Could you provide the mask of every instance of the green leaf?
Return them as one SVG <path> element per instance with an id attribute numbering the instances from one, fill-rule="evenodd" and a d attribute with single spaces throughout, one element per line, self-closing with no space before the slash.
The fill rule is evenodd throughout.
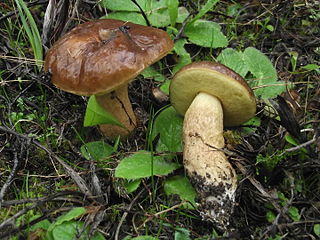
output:
<path id="1" fill-rule="evenodd" d="M 177 195 L 181 198 L 180 199 L 188 201 L 193 204 L 187 204 L 184 206 L 190 209 L 194 209 L 194 206 L 196 206 L 195 197 L 196 199 L 197 194 L 195 190 L 187 178 L 184 176 L 177 175 L 170 178 L 166 180 L 164 186 L 164 190 L 167 195 Z"/>
<path id="2" fill-rule="evenodd" d="M 102 6 L 110 10 L 115 11 L 131 11 L 140 12 L 139 8 L 131 1 L 125 0 L 103 0 L 100 2 Z M 145 11 L 147 7 L 147 1 L 149 0 L 136 0 L 140 7 Z"/>
<path id="3" fill-rule="evenodd" d="M 105 16 L 102 18 L 109 19 L 115 19 L 124 21 L 128 21 L 133 23 L 142 25 L 147 26 L 145 18 L 142 15 L 142 14 L 135 12 L 121 11 L 119 12 L 114 12 L 110 13 L 106 16 Z"/>
<path id="4" fill-rule="evenodd" d="M 191 24 L 202 17 L 203 16 L 209 11 L 212 11 L 214 9 L 214 5 L 220 1 L 218 0 L 208 0 L 205 5 L 201 6 L 201 7 L 198 13 L 192 20 L 190 23 Z"/>
<path id="5" fill-rule="evenodd" d="M 306 71 L 320 70 L 320 66 L 316 64 L 308 64 L 306 65 L 301 67 L 301 69 L 308 70 Z"/>
<path id="6" fill-rule="evenodd" d="M 72 220 L 77 218 L 84 214 L 86 211 L 86 209 L 82 207 L 75 207 L 65 214 L 57 218 L 56 223 L 55 221 L 54 225 L 58 225 L 63 223 L 63 222 Z"/>
<path id="7" fill-rule="evenodd" d="M 236 72 L 243 77 L 245 77 L 248 72 L 248 67 L 245 62 L 243 53 L 241 52 L 239 52 L 231 48 L 227 48 L 223 50 L 217 58 L 218 61 L 223 64 L 230 68 Z"/>
<path id="8" fill-rule="evenodd" d="M 242 128 L 242 132 L 246 133 L 247 134 L 255 132 L 255 127 L 257 127 L 261 125 L 261 120 L 260 118 L 255 116 L 255 117 L 252 118 L 243 124 L 244 125 L 249 125 L 253 127 L 246 127 Z"/>
<path id="9" fill-rule="evenodd" d="M 43 220 L 30 227 L 28 231 L 32 232 L 37 230 L 38 229 L 42 229 L 47 230 L 50 226 L 51 224 L 49 220 L 48 219 L 44 219 L 46 220 Z M 36 218 L 33 219 L 33 218 L 30 220 L 35 220 Z M 37 218 L 39 217 L 38 215 Z"/>
<path id="10" fill-rule="evenodd" d="M 165 81 L 162 85 L 161 83 L 160 89 L 162 92 L 168 95 L 169 95 L 169 89 L 171 81 L 172 80 L 165 80 Z"/>
<path id="11" fill-rule="evenodd" d="M 157 71 L 152 67 L 151 66 L 147 68 L 140 74 L 142 74 L 144 78 L 156 80 L 155 81 L 163 82 L 166 79 L 164 75 L 163 75 Z"/>
<path id="12" fill-rule="evenodd" d="M 127 181 L 124 184 L 124 186 L 127 192 L 130 193 L 134 192 L 139 186 L 141 182 L 141 181 L 140 177 L 139 179 L 131 180 L 124 179 Z"/>
<path id="13" fill-rule="evenodd" d="M 183 228 L 180 227 L 176 228 L 174 239 L 175 240 L 191 240 L 190 235 L 190 230 Z"/>
<path id="14" fill-rule="evenodd" d="M 252 47 L 247 47 L 244 52 L 244 58 L 249 70 L 256 79 L 251 83 L 251 87 L 255 87 L 259 86 L 261 87 L 254 90 L 256 96 L 263 99 L 275 97 L 287 89 L 286 88 L 283 81 L 277 81 L 277 75 L 276 71 L 271 62 L 263 53 L 256 49 Z"/>
<path id="15" fill-rule="evenodd" d="M 97 232 L 92 236 L 89 238 L 89 234 L 87 230 L 83 231 L 84 224 L 83 222 L 75 221 L 68 221 L 63 224 L 56 227 L 52 230 L 52 235 L 54 240 L 62 240 L 60 239 L 67 240 L 71 240 L 75 239 L 84 240 L 90 239 L 93 240 L 103 240 L 105 239 L 103 235 L 101 233 Z"/>
<path id="16" fill-rule="evenodd" d="M 86 211 L 86 209 L 82 207 L 77 207 L 70 210 L 70 211 L 63 215 L 57 218 L 55 222 L 51 224 L 49 228 L 48 229 L 47 234 L 49 239 L 55 239 L 54 237 L 53 230 L 58 226 L 62 224 L 65 225 L 64 223 L 70 221 L 79 217 L 85 213 Z"/>
<path id="17" fill-rule="evenodd" d="M 140 151 L 132 155 L 121 160 L 120 164 L 118 166 L 115 171 L 115 176 L 120 178 L 131 179 L 135 179 L 149 177 L 153 175 L 159 175 L 163 176 L 170 173 L 179 167 L 178 163 L 170 162 L 166 161 L 163 156 L 153 156 L 152 153 L 145 151 Z"/>
<path id="18" fill-rule="evenodd" d="M 267 211 L 266 216 L 268 222 L 271 223 L 273 222 L 276 217 L 274 213 L 271 211 Z"/>
<path id="19" fill-rule="evenodd" d="M 300 217 L 299 210 L 295 207 L 290 207 L 288 210 L 290 216 L 292 220 L 296 222 L 299 221 L 301 216 Z"/>
<path id="20" fill-rule="evenodd" d="M 220 25 L 214 22 L 205 20 L 198 20 L 188 25 L 187 25 L 185 29 L 185 34 L 191 42 L 197 45 L 204 47 L 214 48 L 225 47 L 228 45 L 228 41 L 224 34 L 221 32 L 221 28 Z"/>
<path id="21" fill-rule="evenodd" d="M 160 133 L 160 137 L 156 147 L 157 152 L 182 152 L 182 134 L 183 118 L 177 114 L 176 110 L 172 106 L 165 109 L 159 113 L 154 122 L 151 136 L 153 140 Z"/>
<path id="22" fill-rule="evenodd" d="M 146 12 L 149 20 L 152 26 L 157 27 L 165 27 L 171 24 L 170 23 L 169 11 L 166 5 L 166 0 L 160 0 L 158 1 L 151 1 L 151 7 L 150 12 Z"/>
<path id="23" fill-rule="evenodd" d="M 313 229 L 314 233 L 318 236 L 320 236 L 320 224 L 314 224 Z"/>
<path id="24" fill-rule="evenodd" d="M 108 158 L 114 151 L 114 147 L 102 141 L 97 141 L 93 142 L 90 142 L 85 144 L 81 146 L 80 150 L 82 155 L 88 160 L 93 160 L 101 162 L 102 161 L 110 161 L 110 159 Z"/>
<path id="25" fill-rule="evenodd" d="M 174 74 L 178 71 L 184 66 L 188 64 L 192 61 L 189 53 L 185 50 L 184 46 L 187 42 L 187 40 L 183 39 L 178 39 L 174 44 L 174 50 L 175 52 L 179 57 L 178 63 L 174 66 L 173 71 Z"/>
<path id="26" fill-rule="evenodd" d="M 166 0 L 166 5 L 168 9 L 170 20 L 171 26 L 173 26 L 174 28 L 178 15 L 178 11 L 179 1 L 177 0 Z"/>
<path id="27" fill-rule="evenodd" d="M 98 103 L 95 96 L 90 96 L 87 106 L 83 125 L 86 127 L 89 126 L 94 126 L 100 124 L 112 124 L 124 127 L 113 115 L 108 112 L 98 104 Z"/>
<path id="28" fill-rule="evenodd" d="M 151 236 L 144 235 L 146 236 L 141 236 L 135 237 L 127 236 L 124 238 L 122 239 L 125 240 L 157 240 L 159 239 Z"/>
<path id="29" fill-rule="evenodd" d="M 183 23 L 185 20 L 189 15 L 189 14 L 188 10 L 184 7 L 179 7 L 178 10 L 178 16 L 176 20 L 177 23 Z"/>

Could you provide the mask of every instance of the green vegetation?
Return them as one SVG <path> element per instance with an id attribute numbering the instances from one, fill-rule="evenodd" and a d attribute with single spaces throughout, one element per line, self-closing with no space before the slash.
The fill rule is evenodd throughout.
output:
<path id="1" fill-rule="evenodd" d="M 76 239 L 218 239 L 222 237 L 244 239 L 250 236 L 255 239 L 303 239 L 306 235 L 313 239 L 320 237 L 319 114 L 320 60 L 319 33 L 320 10 L 316 3 L 301 1 L 287 1 L 276 3 L 248 3 L 237 1 L 204 0 L 198 1 L 156 0 L 137 0 L 143 14 L 134 2 L 129 0 L 101 0 L 98 4 L 82 1 L 77 5 L 63 6 L 25 0 L 5 0 L 0 5 L 0 212 L 0 239 L 21 239 Z M 182 159 L 183 145 L 181 138 L 183 118 L 165 101 L 152 94 L 152 89 L 158 89 L 162 95 L 169 97 L 169 86 L 173 75 L 188 63 L 202 60 L 221 62 L 245 78 L 254 91 L 258 109 L 256 117 L 240 127 L 231 129 L 225 134 L 226 144 L 225 150 L 237 172 L 240 184 L 237 194 L 237 205 L 231 218 L 230 231 L 222 232 L 211 223 L 203 221 L 197 211 L 197 195 L 184 172 Z M 93 96 L 89 98 L 77 96 L 60 91 L 50 83 L 50 75 L 42 71 L 44 52 L 67 31 L 81 22 L 99 18 L 113 18 L 164 29 L 174 41 L 174 48 L 169 55 L 144 71 L 138 79 L 129 86 L 129 94 L 139 120 L 139 125 L 133 134 L 126 140 L 109 141 L 103 137 L 95 126 L 104 123 L 121 125 L 112 115 L 101 108 Z"/>

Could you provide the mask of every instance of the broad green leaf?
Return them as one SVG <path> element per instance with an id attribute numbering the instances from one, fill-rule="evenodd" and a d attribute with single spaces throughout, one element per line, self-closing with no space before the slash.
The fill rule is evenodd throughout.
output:
<path id="1" fill-rule="evenodd" d="M 83 222 L 75 221 L 68 221 L 63 224 L 56 227 L 52 230 L 52 235 L 54 240 L 75 240 L 73 239 L 85 240 L 89 239 L 93 240 L 103 240 L 105 239 L 103 235 L 101 233 L 97 232 L 92 236 L 89 238 L 89 234 L 87 230 L 83 231 L 84 224 Z"/>
<path id="2" fill-rule="evenodd" d="M 125 182 L 124 186 L 128 193 L 131 193 L 135 191 L 139 186 L 141 182 L 141 181 L 140 177 L 139 179 L 131 180 L 127 180 L 127 182 Z"/>
<path id="3" fill-rule="evenodd" d="M 110 10 L 115 11 L 133 11 L 140 12 L 139 8 L 131 1 L 125 0 L 103 0 L 100 2 L 102 6 Z M 145 11 L 147 8 L 147 4 L 148 0 L 136 0 L 140 7 Z"/>
<path id="4" fill-rule="evenodd" d="M 123 126 L 115 117 L 100 106 L 96 100 L 95 96 L 91 96 L 88 102 L 83 125 L 86 127 L 89 126 L 94 126 L 100 124 L 112 124 L 117 125 L 123 127 Z"/>
<path id="5" fill-rule="evenodd" d="M 214 9 L 214 5 L 220 1 L 218 0 L 209 0 L 204 4 L 206 5 L 201 6 L 201 7 L 197 15 L 194 17 L 190 23 L 191 24 L 202 17 L 203 16 L 209 11 L 212 11 Z"/>
<path id="6" fill-rule="evenodd" d="M 161 83 L 160 89 L 161 91 L 168 95 L 169 95 L 169 89 L 171 81 L 172 80 L 165 80 L 165 81 L 162 85 Z"/>
<path id="7" fill-rule="evenodd" d="M 196 204 L 195 199 L 197 194 L 195 190 L 187 178 L 184 176 L 177 175 L 170 178 L 165 181 L 164 188 L 165 193 L 169 196 L 170 195 L 177 195 L 181 198 L 180 199 L 189 201 L 191 204 L 187 203 L 185 207 L 192 209 L 194 209 L 193 205 L 194 206 L 196 206 Z"/>
<path id="8" fill-rule="evenodd" d="M 147 68 L 140 74 L 142 74 L 144 78 L 156 80 L 155 81 L 163 82 L 166 79 L 164 75 L 163 75 L 157 71 L 152 67 L 151 66 Z"/>
<path id="9" fill-rule="evenodd" d="M 140 151 L 132 155 L 121 160 L 120 164 L 118 166 L 115 171 L 115 177 L 123 178 L 128 179 L 135 179 L 149 177 L 153 175 L 159 175 L 163 176 L 170 173 L 179 167 L 178 163 L 170 162 L 166 161 L 163 156 L 153 156 L 151 152 L 144 151 Z"/>
<path id="10" fill-rule="evenodd" d="M 75 219 L 79 217 L 85 213 L 86 211 L 86 209 L 82 207 L 75 207 L 65 214 L 57 218 L 57 220 L 53 223 L 52 223 L 48 229 L 47 234 L 49 239 L 55 239 L 53 235 L 53 230 L 58 226 L 62 224 L 64 225 L 64 223 Z"/>
<path id="11" fill-rule="evenodd" d="M 65 214 L 57 218 L 56 223 L 55 221 L 54 225 L 58 225 L 63 223 L 63 222 L 72 220 L 77 218 L 84 214 L 86 211 L 86 209 L 82 207 L 75 207 Z"/>
<path id="12" fill-rule="evenodd" d="M 90 142 L 85 144 L 81 146 L 80 150 L 82 155 L 88 160 L 92 160 L 92 159 L 99 162 L 104 161 L 109 161 L 109 158 L 108 158 L 114 151 L 114 147 L 102 141 L 96 141 L 94 142 Z"/>
<path id="13" fill-rule="evenodd" d="M 147 15 L 150 22 L 152 26 L 157 27 L 164 27 L 170 25 L 170 20 L 169 13 L 168 9 L 166 5 L 166 0 L 160 0 L 158 1 L 152 1 L 150 12 L 146 12 Z"/>
<path id="14" fill-rule="evenodd" d="M 160 137 L 157 144 L 156 149 L 157 152 L 182 152 L 182 134 L 183 118 L 177 114 L 177 113 L 172 106 L 165 109 L 159 113 L 154 122 L 151 136 L 153 140 L 160 133 Z"/>
<path id="15" fill-rule="evenodd" d="M 38 229 L 42 229 L 47 230 L 50 226 L 51 224 L 49 220 L 48 219 L 44 219 L 46 220 L 43 220 L 30 227 L 28 231 L 32 232 L 37 230 Z M 34 218 L 31 218 L 30 221 L 32 221 L 38 218 L 39 217 L 40 217 L 39 215 Z"/>
<path id="16" fill-rule="evenodd" d="M 173 71 L 174 74 L 178 71 L 184 66 L 190 63 L 191 63 L 191 58 L 189 53 L 185 50 L 184 45 L 188 42 L 184 39 L 178 39 L 174 44 L 174 50 L 175 52 L 179 57 L 178 63 L 174 66 Z"/>
<path id="17" fill-rule="evenodd" d="M 171 26 L 173 26 L 174 28 L 178 15 L 178 11 L 179 1 L 177 0 L 166 0 L 166 4 L 168 9 L 170 20 Z"/>
<path id="18" fill-rule="evenodd" d="M 179 7 L 178 10 L 178 15 L 176 21 L 177 23 L 181 23 L 185 21 L 185 20 L 189 15 L 189 14 L 188 10 L 184 7 Z"/>
<path id="19" fill-rule="evenodd" d="M 254 90 L 256 96 L 263 99 L 270 98 L 274 97 L 282 93 L 286 89 L 284 83 L 285 82 L 277 81 L 277 75 L 276 71 L 268 57 L 258 50 L 252 47 L 247 47 L 244 52 L 244 58 L 249 70 L 256 79 L 251 83 L 250 82 L 251 87 L 261 86 Z"/>
<path id="20" fill-rule="evenodd" d="M 228 45 L 228 41 L 224 34 L 221 32 L 221 28 L 220 25 L 214 22 L 205 20 L 198 20 L 188 25 L 187 25 L 185 29 L 185 34 L 191 42 L 197 45 L 204 47 L 214 48 L 225 47 Z"/>
<path id="21" fill-rule="evenodd" d="M 118 11 L 120 12 L 113 12 L 108 14 L 108 15 L 102 18 L 109 19 L 115 19 L 124 21 L 128 21 L 133 23 L 142 25 L 147 26 L 145 18 L 140 13 L 136 12 Z"/>
<path id="22" fill-rule="evenodd" d="M 320 237 L 320 224 L 314 224 L 313 229 L 314 233 L 318 236 Z"/>
<path id="23" fill-rule="evenodd" d="M 243 77 L 245 77 L 248 72 L 248 67 L 245 62 L 243 53 L 241 52 L 239 52 L 231 48 L 227 48 L 223 50 L 217 58 L 218 61 L 223 64 L 230 68 L 236 72 Z"/>
<path id="24" fill-rule="evenodd" d="M 190 230 L 184 228 L 178 227 L 177 226 L 175 233 L 174 240 L 191 240 L 190 235 Z"/>

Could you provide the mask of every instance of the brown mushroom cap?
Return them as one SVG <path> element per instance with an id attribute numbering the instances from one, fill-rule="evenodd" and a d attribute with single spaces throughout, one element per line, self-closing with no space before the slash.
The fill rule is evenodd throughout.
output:
<path id="1" fill-rule="evenodd" d="M 103 19 L 81 24 L 62 37 L 48 52 L 45 59 L 44 69 L 52 74 L 52 81 L 59 89 L 79 95 L 94 95 L 103 94 L 111 91 L 135 78 L 137 75 L 147 67 L 165 56 L 173 47 L 173 42 L 165 31 L 158 29 L 112 19 Z"/>
<path id="2" fill-rule="evenodd" d="M 203 61 L 205 62 L 197 62 L 189 64 L 176 73 L 170 85 L 170 96 L 172 105 L 173 105 L 179 114 L 184 115 L 197 94 L 201 92 L 207 93 L 216 97 L 219 99 L 223 108 L 224 120 L 224 126 L 237 126 L 247 121 L 255 115 L 256 107 L 256 102 L 253 92 L 242 77 L 230 69 L 219 63 Z"/>

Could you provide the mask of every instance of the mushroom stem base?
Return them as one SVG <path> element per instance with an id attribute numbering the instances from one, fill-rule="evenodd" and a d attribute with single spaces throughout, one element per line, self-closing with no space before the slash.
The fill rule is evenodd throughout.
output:
<path id="1" fill-rule="evenodd" d="M 107 111 L 113 115 L 117 120 L 123 124 L 125 128 L 116 125 L 108 124 L 102 124 L 99 126 L 101 131 L 103 135 L 113 140 L 119 136 L 123 139 L 127 137 L 133 131 L 137 124 L 136 121 L 136 117 L 133 111 L 131 103 L 128 96 L 128 86 L 127 84 L 110 93 L 98 96 L 96 96 L 96 99 L 100 106 L 101 106 Z"/>
<path id="2" fill-rule="evenodd" d="M 203 218 L 216 223 L 219 228 L 225 229 L 229 222 L 229 218 L 233 210 L 235 195 L 237 184 L 235 171 L 234 170 L 221 149 L 224 147 L 223 126 L 223 111 L 220 101 L 215 97 L 205 93 L 199 93 L 193 101 L 185 115 L 183 128 L 184 156 L 184 165 L 190 178 L 191 182 L 195 188 L 198 194 L 199 209 Z"/>

